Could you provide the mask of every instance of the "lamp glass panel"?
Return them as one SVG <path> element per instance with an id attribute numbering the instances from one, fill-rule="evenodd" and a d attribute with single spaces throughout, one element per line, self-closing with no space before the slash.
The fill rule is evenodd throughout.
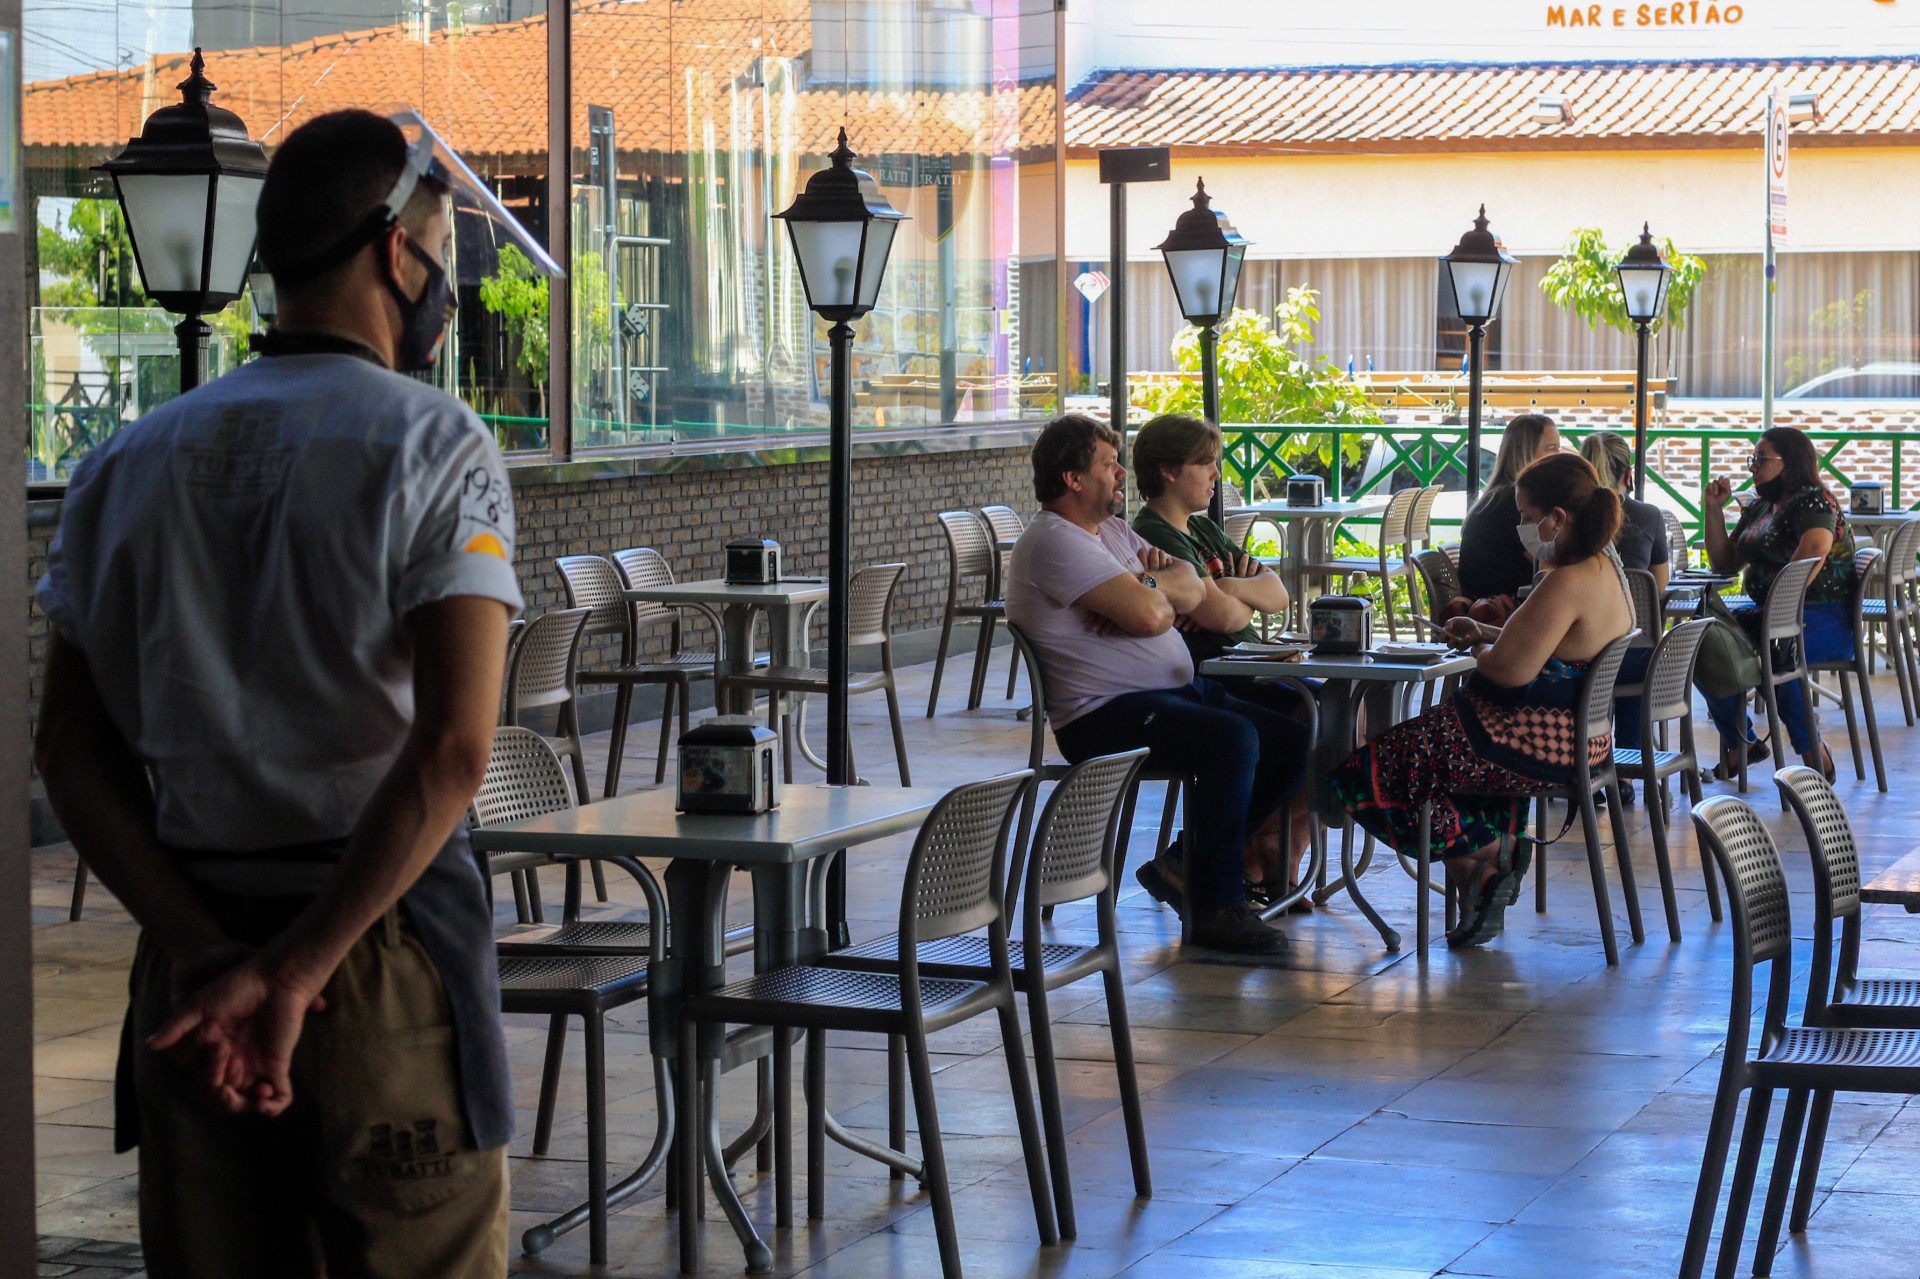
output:
<path id="1" fill-rule="evenodd" d="M 1489 262 L 1464 262 L 1448 260 L 1447 265 L 1454 291 L 1458 311 L 1463 320 L 1483 322 L 1493 314 L 1498 305 L 1498 291 L 1502 285 L 1500 264 Z"/>
<path id="2" fill-rule="evenodd" d="M 207 288 L 210 293 L 237 297 L 243 290 L 248 269 L 252 262 L 256 235 L 256 208 L 264 177 L 224 175 L 219 178 L 215 193 L 215 227 L 211 257 L 208 265 Z"/>
<path id="3" fill-rule="evenodd" d="M 1497 315 L 1504 301 L 1504 296 L 1511 279 L 1513 263 L 1503 261 L 1496 265 L 1492 305 L 1489 314 L 1490 318 Z"/>
<path id="4" fill-rule="evenodd" d="M 1227 250 L 1222 291 L 1222 316 L 1230 313 L 1235 305 L 1238 285 L 1246 252 L 1246 245 L 1234 245 Z"/>
<path id="5" fill-rule="evenodd" d="M 815 310 L 833 307 L 852 307 L 856 301 L 855 293 L 865 221 L 835 222 L 788 220 L 788 227 L 800 265 L 810 307 Z"/>
<path id="6" fill-rule="evenodd" d="M 895 219 L 877 218 L 868 224 L 867 234 L 862 256 L 857 304 L 864 309 L 871 309 L 874 305 L 881 287 L 892 242 L 899 224 Z"/>
<path id="7" fill-rule="evenodd" d="M 1621 266 L 1617 271 L 1628 317 L 1637 323 L 1650 323 L 1660 318 L 1663 311 L 1670 272 L 1656 267 L 1633 267 Z"/>
<path id="8" fill-rule="evenodd" d="M 1191 322 L 1198 317 L 1216 317 L 1222 314 L 1222 284 L 1225 249 L 1164 250 L 1164 254 L 1182 315 Z"/>
<path id="9" fill-rule="evenodd" d="M 209 175 L 120 174 L 118 182 L 145 288 L 150 293 L 200 292 L 208 210 Z"/>

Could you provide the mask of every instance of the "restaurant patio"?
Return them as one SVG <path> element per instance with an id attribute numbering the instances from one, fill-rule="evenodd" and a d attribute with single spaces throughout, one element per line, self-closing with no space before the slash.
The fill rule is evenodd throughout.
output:
<path id="1" fill-rule="evenodd" d="M 1428 1275 L 1634 1277 L 1675 1273 L 1719 1069 L 1733 967 L 1729 926 L 1710 921 L 1684 801 L 1673 829 L 1684 942 L 1670 945 L 1660 924 L 1644 802 L 1627 812 L 1631 846 L 1648 907 L 1648 939 L 1605 966 L 1581 857 L 1565 842 L 1549 851 L 1550 911 L 1515 910 L 1496 944 L 1466 952 L 1390 953 L 1346 898 L 1285 922 L 1292 952 L 1269 963 L 1223 962 L 1178 946 L 1178 921 L 1123 877 L 1118 923 L 1152 1159 L 1154 1197 L 1135 1200 L 1098 983 L 1058 991 L 1052 1004 L 1080 1228 L 1077 1241 L 1038 1247 L 996 1033 L 983 1022 L 935 1035 L 932 1050 L 963 1254 L 970 1275 L 1224 1279 L 1410 1279 Z M 133 1159 L 110 1154 L 110 1078 L 134 925 L 97 887 L 80 922 L 66 921 L 74 858 L 64 845 L 34 852 L 37 1162 L 45 1274 L 101 1276 L 137 1272 Z M 1836 1103 L 1810 1231 L 1785 1243 L 1774 1275 L 1909 1279 L 1916 1273 L 1912 1224 L 1920 1210 L 1910 1175 L 1920 1140 L 1904 1097 L 1843 1097 Z M 939 1268 L 926 1192 L 831 1144 L 826 1218 L 775 1230 L 772 1179 L 743 1158 L 732 1178 L 773 1251 L 775 1273 L 828 1277 L 934 1273 Z M 578 1200 L 585 1179 L 579 1035 L 570 1042 L 550 1154 L 529 1156 L 545 1019 L 509 1018 L 520 1135 L 512 1146 L 514 1269 L 519 1274 L 588 1274 L 586 1230 L 563 1236 L 537 1259 L 519 1256 L 519 1232 Z M 937 716 L 904 723 L 917 786 L 939 788 L 1024 765 L 1029 728 L 1014 717 L 1026 691 L 965 711 L 966 659 L 949 666 Z M 1839 786 L 1871 876 L 1920 842 L 1920 823 L 1898 780 L 1920 764 L 1920 735 L 1899 726 L 1897 689 L 1884 671 L 1878 680 L 1892 793 L 1856 781 L 1843 758 Z M 610 1013 L 607 1058 L 611 1163 L 617 1173 L 639 1162 L 655 1132 L 644 1003 Z M 874 1040 L 834 1039 L 827 1105 L 855 1134 L 885 1138 L 886 1058 Z M 672 1274 L 678 1241 L 657 1180 L 611 1218 L 609 1274 Z M 908 837 L 855 851 L 848 907 L 856 939 L 890 931 Z M 1759 769 L 1748 797 L 1781 844 L 1792 889 L 1797 985 L 1803 991 L 1812 913 L 1805 842 Z M 1863 969 L 1912 973 L 1920 931 L 1897 908 L 1867 906 Z M 881 698 L 852 701 L 856 753 L 890 783 L 890 736 Z M 1411 938 L 1412 882 L 1384 858 L 1367 879 L 1370 897 Z M 741 1132 L 753 1114 L 752 1072 L 739 1071 L 721 1089 L 722 1134 Z M 717 1211 L 702 1226 L 710 1273 L 737 1273 L 739 1252 Z M 1052 936 L 1090 939 L 1091 907 L 1063 907 Z M 615 873 L 611 903 L 586 917 L 629 916 L 643 904 Z M 931 666 L 901 668 L 903 703 L 924 705 Z M 1141 802 L 1134 855 L 1153 840 L 1160 806 Z M 588 774 L 598 782 L 608 737 L 587 737 Z M 749 919 L 744 879 L 732 894 L 732 922 Z M 636 757 L 623 792 L 652 780 Z M 496 907 L 502 930 L 515 927 L 506 893 Z M 1004 675 L 1004 648 L 995 652 L 990 691 Z"/>

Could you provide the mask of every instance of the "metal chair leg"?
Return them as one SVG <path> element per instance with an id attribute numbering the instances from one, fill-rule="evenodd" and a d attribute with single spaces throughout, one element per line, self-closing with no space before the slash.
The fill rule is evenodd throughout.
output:
<path id="1" fill-rule="evenodd" d="M 1034 1060 L 1034 1073 L 1039 1093 L 1041 1118 L 1046 1140 L 1047 1163 L 1052 1177 L 1053 1206 L 1060 1238 L 1067 1239 L 1078 1237 L 1073 1205 L 1061 1098 L 1044 982 L 1035 969 L 1026 992 Z M 1017 1036 L 1008 1046 L 1008 1051 L 1021 1051 Z"/>
<path id="2" fill-rule="evenodd" d="M 1534 833 L 1537 852 L 1534 870 L 1535 885 L 1534 889 L 1536 913 L 1545 913 L 1547 909 L 1548 879 L 1546 862 L 1547 846 L 1545 841 L 1546 809 L 1548 801 L 1544 798 L 1536 798 L 1531 805 L 1534 822 Z"/>
<path id="3" fill-rule="evenodd" d="M 791 1084 L 792 1032 L 783 1026 L 774 1029 L 772 1078 L 774 1119 L 773 1125 L 776 1225 L 784 1229 L 793 1226 L 792 1092 Z"/>
<path id="4" fill-rule="evenodd" d="M 1644 927 L 1624 815 L 1624 806 L 1616 778 L 1609 778 L 1606 784 L 1610 823 L 1614 839 L 1616 860 L 1629 917 L 1631 935 L 1636 945 L 1645 941 Z M 1669 887 L 1670 876 L 1663 877 L 1663 887 Z M 1592 813 L 1592 805 L 1589 799 L 1588 812 Z M 1591 818 L 1597 822 L 1597 813 Z"/>
<path id="5" fill-rule="evenodd" d="M 1733 1279 L 1742 1244 L 1771 1102 L 1771 1089 L 1755 1087 L 1749 1094 L 1748 1111 L 1734 1174 L 1716 1267 L 1716 1279 Z"/>
<path id="6" fill-rule="evenodd" d="M 1619 960 L 1605 867 L 1598 835 L 1597 816 L 1595 812 L 1591 792 L 1587 791 L 1584 797 L 1577 797 L 1581 810 L 1581 818 L 1598 920 L 1608 967 L 1617 966 Z"/>
<path id="7" fill-rule="evenodd" d="M 1789 1232 L 1798 1234 L 1806 1230 L 1812 1209 L 1834 1095 L 1831 1090 L 1818 1090 L 1813 1095 L 1810 1116 L 1805 1135 L 1800 1172 L 1789 1223 Z"/>
<path id="8" fill-rule="evenodd" d="M 1880 793 L 1886 793 L 1888 789 L 1887 776 L 1872 690 L 1865 676 L 1860 676 L 1860 705 L 1866 728 L 1870 752 L 1873 761 L 1876 784 Z"/>
<path id="9" fill-rule="evenodd" d="M 884 687 L 901 785 L 908 788 L 912 785 L 897 689 L 890 674 Z"/>
<path id="10" fill-rule="evenodd" d="M 586 1087 L 588 1138 L 588 1198 L 591 1210 L 589 1222 L 589 1249 L 591 1263 L 604 1266 L 607 1259 L 607 1137 L 604 1048 L 604 1026 L 600 1016 L 583 1017 L 585 1029 Z"/>
<path id="11" fill-rule="evenodd" d="M 1009 988 L 999 1010 L 1004 1052 L 1038 1233 L 1043 1247 L 1059 1243 L 1060 1235 L 1056 1227 L 1056 1209 L 1050 1189 L 1045 1157 L 1042 1152 L 1040 1125 L 1035 1110 L 1033 1088 L 1027 1067 L 1026 1055 L 1013 991 Z"/>
<path id="12" fill-rule="evenodd" d="M 561 1071 L 564 1061 L 566 1018 L 564 1014 L 551 1014 L 550 1019 L 532 1149 L 534 1156 L 544 1156 L 548 1153 Z"/>
<path id="13" fill-rule="evenodd" d="M 1738 1108 L 1739 1092 L 1724 1071 L 1713 1107 L 1679 1272 L 1678 1279 L 1701 1279 L 1717 1207 Z"/>
<path id="14" fill-rule="evenodd" d="M 1649 828 L 1671 941 L 1676 943 L 1683 939 L 1671 862 L 1666 817 L 1656 783 L 1649 781 L 1645 785 Z"/>
<path id="15" fill-rule="evenodd" d="M 936 662 L 929 695 L 926 717 L 931 719 L 934 715 L 947 657 L 955 615 L 952 610 L 952 598 L 943 614 L 941 634 L 936 654 Z"/>
<path id="16" fill-rule="evenodd" d="M 818 1028 L 807 1031 L 805 1074 L 805 1101 L 807 1113 L 807 1211 L 809 1219 L 818 1220 L 825 1216 L 825 1184 L 826 1180 L 825 1133 L 826 1102 L 825 1091 L 827 1032 Z M 902 1178 L 900 1170 L 889 1167 L 889 1180 Z M 890 1112 L 903 1104 L 890 1097 Z M 903 1135 L 894 1149 L 904 1150 Z M 904 1053 L 902 1049 L 901 1064 L 904 1071 Z M 897 1038 L 889 1036 L 890 1047 Z"/>
<path id="17" fill-rule="evenodd" d="M 1760 1235 L 1756 1243 L 1752 1272 L 1756 1276 L 1769 1275 L 1786 1207 L 1792 1173 L 1808 1102 L 1808 1089 L 1791 1089 L 1788 1093 L 1777 1141 L 1774 1162 L 1764 1203 Z"/>
<path id="18" fill-rule="evenodd" d="M 610 737 L 608 758 L 603 785 L 603 797 L 610 798 L 616 795 L 628 732 L 628 718 L 631 712 L 633 686 L 629 683 L 622 683 L 616 686 L 616 698 Z M 655 777 L 657 783 L 664 775 L 664 746 L 663 742 L 660 764 L 660 776 Z"/>
<path id="19" fill-rule="evenodd" d="M 1148 1145 L 1144 1125 L 1139 1084 L 1122 977 L 1117 955 L 1111 955 L 1102 973 L 1110 1029 L 1136 1196 L 1144 1198 L 1152 1196 L 1152 1187 Z"/>
<path id="20" fill-rule="evenodd" d="M 926 1187 L 930 1195 L 944 1279 L 962 1279 L 962 1269 L 946 1162 L 924 1030 L 914 1026 L 906 1035 L 906 1048 L 926 1176 Z"/>
<path id="21" fill-rule="evenodd" d="M 74 885 L 71 899 L 69 916 L 70 922 L 81 919 L 88 884 L 89 872 L 84 860 L 76 856 L 76 868 Z"/>
<path id="22" fill-rule="evenodd" d="M 904 1039 L 897 1035 L 888 1035 L 888 1142 L 890 1149 L 906 1154 L 906 1114 L 908 1082 Z M 889 1165 L 889 1180 L 903 1180 L 905 1175 L 903 1168 Z"/>
<path id="23" fill-rule="evenodd" d="M 967 709 L 977 709 L 983 701 L 986 674 L 991 655 L 996 621 L 992 616 L 983 616 L 979 622 L 979 636 L 976 648 L 976 658 L 970 684 Z"/>

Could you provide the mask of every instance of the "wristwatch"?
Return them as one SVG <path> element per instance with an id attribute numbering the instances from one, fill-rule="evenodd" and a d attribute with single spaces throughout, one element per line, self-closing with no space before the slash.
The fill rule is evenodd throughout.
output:
<path id="1" fill-rule="evenodd" d="M 1149 588 L 1157 588 L 1157 579 L 1150 573 L 1143 573 L 1140 579 L 1141 584 Z"/>

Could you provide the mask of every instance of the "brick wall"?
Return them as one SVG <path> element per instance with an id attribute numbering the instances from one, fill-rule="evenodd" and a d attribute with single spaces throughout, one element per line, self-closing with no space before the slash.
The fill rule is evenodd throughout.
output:
<path id="1" fill-rule="evenodd" d="M 516 561 L 530 616 L 565 603 L 553 560 L 560 555 L 596 553 L 649 545 L 663 552 L 682 580 L 720 576 L 726 541 L 766 535 L 780 542 L 795 572 L 822 574 L 827 566 L 828 465 L 820 461 L 557 482 L 524 482 L 532 472 L 514 473 L 519 543 Z M 853 564 L 902 561 L 910 565 L 894 609 L 896 635 L 938 627 L 946 592 L 945 544 L 934 516 L 938 511 L 1001 503 L 1026 513 L 1033 507 L 1027 444 L 1011 447 L 856 459 L 853 468 Z M 30 503 L 28 581 L 32 716 L 37 719 L 48 626 L 31 592 L 45 569 L 47 548 L 58 522 L 59 501 Z M 590 649 L 583 662 L 610 661 L 614 654 Z M 664 642 L 664 628 L 650 642 Z"/>

